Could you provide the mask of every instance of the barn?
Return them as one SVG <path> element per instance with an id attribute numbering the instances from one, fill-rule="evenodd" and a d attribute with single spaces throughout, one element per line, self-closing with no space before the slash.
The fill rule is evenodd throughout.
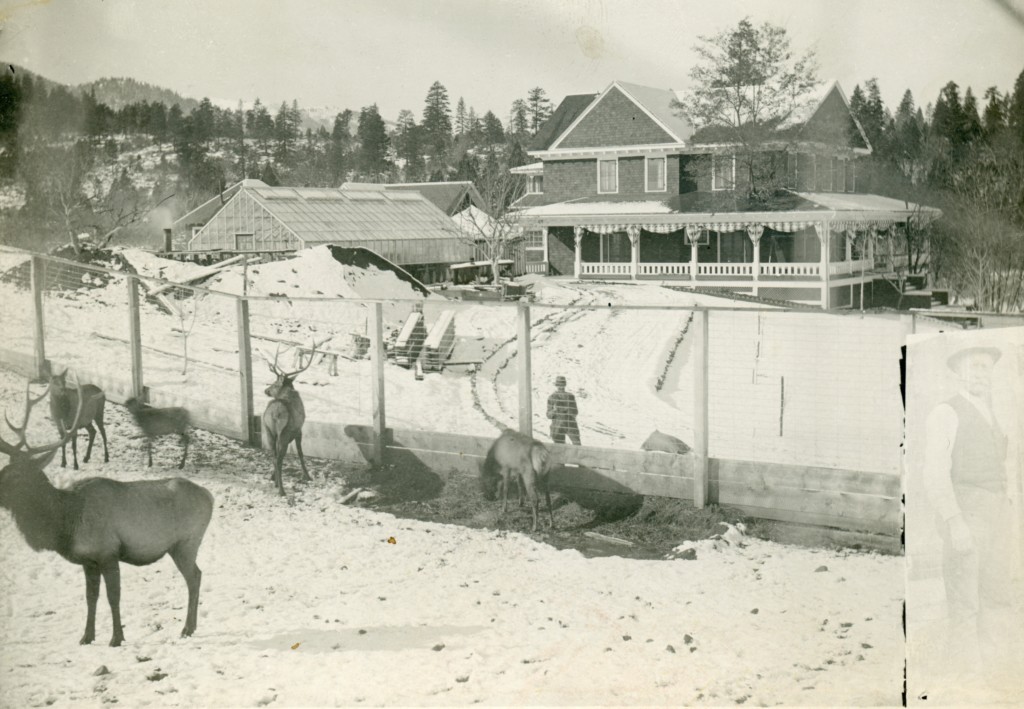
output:
<path id="1" fill-rule="evenodd" d="M 258 180 L 246 179 L 203 224 L 194 226 L 187 247 L 188 252 L 283 253 L 323 244 L 365 248 L 404 268 L 422 281 L 436 282 L 447 278 L 449 264 L 467 261 L 473 253 L 472 245 L 464 239 L 449 217 L 418 192 L 388 191 L 382 185 L 348 184 L 338 188 L 271 187 Z M 179 222 L 188 221 L 186 215 Z"/>

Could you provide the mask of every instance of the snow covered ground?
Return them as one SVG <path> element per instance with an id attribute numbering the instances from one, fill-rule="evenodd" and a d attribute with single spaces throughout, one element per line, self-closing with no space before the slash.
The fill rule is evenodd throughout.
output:
<path id="1" fill-rule="evenodd" d="M 297 490 L 293 506 L 276 496 L 268 477 L 270 462 L 262 453 L 199 431 L 183 475 L 209 488 L 216 498 L 214 518 L 198 557 L 204 576 L 198 628 L 192 639 L 179 639 L 186 599 L 184 583 L 168 559 L 140 568 L 122 565 L 122 613 L 127 641 L 121 648 L 109 648 L 109 611 L 101 596 L 96 645 L 78 646 L 85 615 L 82 572 L 50 552 L 32 553 L 5 512 L 0 515 L 0 675 L 4 706 L 128 706 L 547 705 L 899 705 L 902 686 L 902 559 L 871 554 L 817 551 L 743 538 L 743 547 L 710 540 L 696 544 L 697 560 L 638 561 L 614 557 L 587 559 L 574 550 L 558 551 L 535 536 L 413 521 L 341 504 L 343 468 L 325 461 L 311 461 L 318 482 Z M 174 441 L 157 446 L 153 471 L 144 468 L 143 449 L 121 406 L 107 408 L 112 461 L 104 465 L 98 455 L 78 473 L 51 465 L 47 473 L 59 485 L 94 474 L 125 480 L 171 476 L 177 451 Z M 0 369 L 0 406 L 17 417 L 22 408 L 23 379 Z M 30 441 L 39 442 L 53 434 L 44 410 L 34 417 Z"/>

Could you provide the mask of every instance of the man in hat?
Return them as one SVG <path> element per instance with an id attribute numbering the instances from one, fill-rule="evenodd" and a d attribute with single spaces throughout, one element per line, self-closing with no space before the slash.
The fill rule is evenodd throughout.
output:
<path id="1" fill-rule="evenodd" d="M 991 675 L 1008 656 L 1007 635 L 1017 633 L 1012 627 L 1013 594 L 1010 584 L 1013 528 L 1007 488 L 1006 454 L 1007 440 L 992 412 L 992 370 L 1002 353 L 995 347 L 967 347 L 948 357 L 947 366 L 957 375 L 959 393 L 934 407 L 927 419 L 924 483 L 928 498 L 937 514 L 937 524 L 943 543 L 943 579 L 946 592 L 950 636 L 948 649 L 956 654 L 959 667 L 971 671 L 971 665 L 980 662 L 978 669 Z"/>
<path id="2" fill-rule="evenodd" d="M 549 396 L 547 404 L 547 416 L 551 421 L 551 438 L 556 443 L 564 443 L 567 435 L 574 445 L 581 445 L 579 430 L 576 419 L 578 411 L 574 395 L 566 391 L 567 380 L 564 376 L 558 375 L 555 380 L 556 391 Z"/>

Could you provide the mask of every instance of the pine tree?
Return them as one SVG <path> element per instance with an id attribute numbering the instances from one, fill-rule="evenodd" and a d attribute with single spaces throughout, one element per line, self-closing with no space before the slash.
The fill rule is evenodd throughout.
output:
<path id="1" fill-rule="evenodd" d="M 422 129 L 416 125 L 413 113 L 407 109 L 399 112 L 394 138 L 394 144 L 396 156 L 405 162 L 405 181 L 416 181 L 422 178 L 425 169 L 425 165 L 422 148 Z"/>
<path id="2" fill-rule="evenodd" d="M 1017 140 L 1020 147 L 1024 150 L 1024 70 L 1018 76 L 1015 82 L 1012 97 L 1007 99 L 1007 122 L 1012 136 Z"/>
<path id="3" fill-rule="evenodd" d="M 529 125 L 528 108 L 526 102 L 522 99 L 516 99 L 513 103 L 510 111 L 509 128 L 511 135 L 518 136 L 525 135 L 529 129 Z"/>
<path id="4" fill-rule="evenodd" d="M 384 122 L 379 113 L 377 104 L 362 109 L 358 122 L 357 137 L 359 143 L 358 158 L 358 169 L 363 178 L 372 181 L 380 181 L 387 175 L 389 168 L 387 157 L 389 142 Z"/>
<path id="5" fill-rule="evenodd" d="M 942 89 L 934 107 L 931 125 L 933 133 L 949 142 L 951 146 L 958 147 L 963 144 L 962 131 L 964 124 L 963 114 L 958 85 L 954 82 L 949 82 Z"/>
<path id="6" fill-rule="evenodd" d="M 550 115 L 551 111 L 551 103 L 542 87 L 534 87 L 528 92 L 527 102 L 530 132 L 536 134 L 540 127 L 547 119 Z"/>
<path id="7" fill-rule="evenodd" d="M 425 149 L 434 157 L 444 155 L 451 140 L 452 124 L 447 91 L 439 81 L 435 81 L 429 90 L 426 99 L 421 126 L 424 134 Z"/>
<path id="8" fill-rule="evenodd" d="M 352 139 L 350 128 L 353 116 L 353 111 L 347 109 L 335 116 L 330 137 L 330 144 L 328 150 L 328 174 L 331 180 L 332 184 L 339 185 L 346 180 L 348 171 L 350 167 L 350 158 Z"/>
<path id="9" fill-rule="evenodd" d="M 1002 97 L 996 87 L 992 86 L 987 89 L 984 95 L 987 102 L 983 113 L 982 126 L 985 139 L 990 143 L 1007 128 L 1007 97 Z"/>
<path id="10" fill-rule="evenodd" d="M 498 144 L 504 142 L 504 130 L 500 121 L 492 111 L 487 111 L 484 115 L 482 123 L 482 128 L 484 141 L 490 145 Z"/>
<path id="11" fill-rule="evenodd" d="M 463 97 L 459 97 L 457 104 L 455 116 L 455 132 L 457 136 L 465 135 L 467 131 L 466 114 L 466 107 Z"/>
<path id="12" fill-rule="evenodd" d="M 968 87 L 965 93 L 962 109 L 962 119 L 961 136 L 965 146 L 971 145 L 982 136 L 982 126 L 980 118 L 976 99 L 970 87 Z"/>

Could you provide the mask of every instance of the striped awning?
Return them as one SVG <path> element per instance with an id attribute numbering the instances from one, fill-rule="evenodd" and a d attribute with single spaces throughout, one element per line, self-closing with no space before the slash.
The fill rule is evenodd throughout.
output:
<path id="1" fill-rule="evenodd" d="M 899 223 L 895 220 L 891 219 L 881 219 L 866 221 L 862 220 L 854 221 L 835 221 L 831 222 L 831 228 L 836 231 L 842 231 L 846 230 L 856 232 L 862 232 L 867 231 L 873 228 L 880 231 L 883 231 Z"/>

